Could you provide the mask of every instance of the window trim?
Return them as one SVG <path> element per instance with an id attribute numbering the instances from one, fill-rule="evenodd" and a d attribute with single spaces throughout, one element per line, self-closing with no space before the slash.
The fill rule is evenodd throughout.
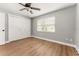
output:
<path id="1" fill-rule="evenodd" d="M 38 25 L 38 21 L 41 21 L 42 19 L 37 20 L 37 25 L 36 29 L 37 27 L 37 32 L 48 32 L 55 33 L 56 31 L 56 24 L 55 19 L 56 21 L 55 17 L 54 15 L 54 19 L 52 16 L 51 19 L 53 19 L 55 23 L 53 24 L 49 24 L 49 27 L 51 25 L 55 27 L 54 30 L 55 31 L 48 31 L 42 30 L 38 30 L 38 26 L 42 26 L 43 25 Z M 46 19 L 47 20 L 50 18 Z M 45 22 L 45 19 L 44 20 Z M 45 25 L 45 24 L 44 23 L 44 25 Z"/>

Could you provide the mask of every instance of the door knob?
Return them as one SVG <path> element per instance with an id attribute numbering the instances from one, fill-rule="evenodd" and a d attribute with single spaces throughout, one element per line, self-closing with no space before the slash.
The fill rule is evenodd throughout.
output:
<path id="1" fill-rule="evenodd" d="M 4 31 L 6 30 L 1 30 Z"/>

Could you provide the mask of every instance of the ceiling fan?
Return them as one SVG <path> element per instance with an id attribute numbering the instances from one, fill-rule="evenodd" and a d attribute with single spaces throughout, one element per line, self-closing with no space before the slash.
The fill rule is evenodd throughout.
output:
<path id="1" fill-rule="evenodd" d="M 33 14 L 32 10 L 36 10 L 40 11 L 40 8 L 33 7 L 32 8 L 31 3 L 24 3 L 26 4 L 18 3 L 21 5 L 25 7 L 25 8 L 20 9 L 20 11 L 26 10 L 30 12 L 32 14 Z"/>

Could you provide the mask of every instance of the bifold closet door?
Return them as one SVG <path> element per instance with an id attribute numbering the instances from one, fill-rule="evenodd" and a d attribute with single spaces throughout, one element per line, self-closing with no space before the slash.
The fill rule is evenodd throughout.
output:
<path id="1" fill-rule="evenodd" d="M 5 43 L 5 13 L 1 12 L 0 13 L 0 45 Z"/>
<path id="2" fill-rule="evenodd" d="M 9 25 L 9 41 L 12 41 L 20 39 L 25 38 L 30 36 L 30 19 L 22 16 L 10 14 L 8 14 L 9 23 L 8 21 Z"/>

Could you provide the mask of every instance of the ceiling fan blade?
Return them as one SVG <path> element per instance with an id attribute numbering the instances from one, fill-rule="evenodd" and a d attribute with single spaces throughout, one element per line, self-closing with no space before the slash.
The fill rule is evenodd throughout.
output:
<path id="1" fill-rule="evenodd" d="M 33 14 L 33 13 L 30 9 L 30 13 Z"/>
<path id="2" fill-rule="evenodd" d="M 21 3 L 18 3 L 21 5 L 25 7 L 25 5 Z"/>
<path id="3" fill-rule="evenodd" d="M 24 8 L 20 9 L 20 11 L 22 11 L 26 9 L 27 8 Z"/>
<path id="4" fill-rule="evenodd" d="M 28 7 L 35 10 L 39 10 L 40 12 L 40 8 L 30 7 Z"/>

